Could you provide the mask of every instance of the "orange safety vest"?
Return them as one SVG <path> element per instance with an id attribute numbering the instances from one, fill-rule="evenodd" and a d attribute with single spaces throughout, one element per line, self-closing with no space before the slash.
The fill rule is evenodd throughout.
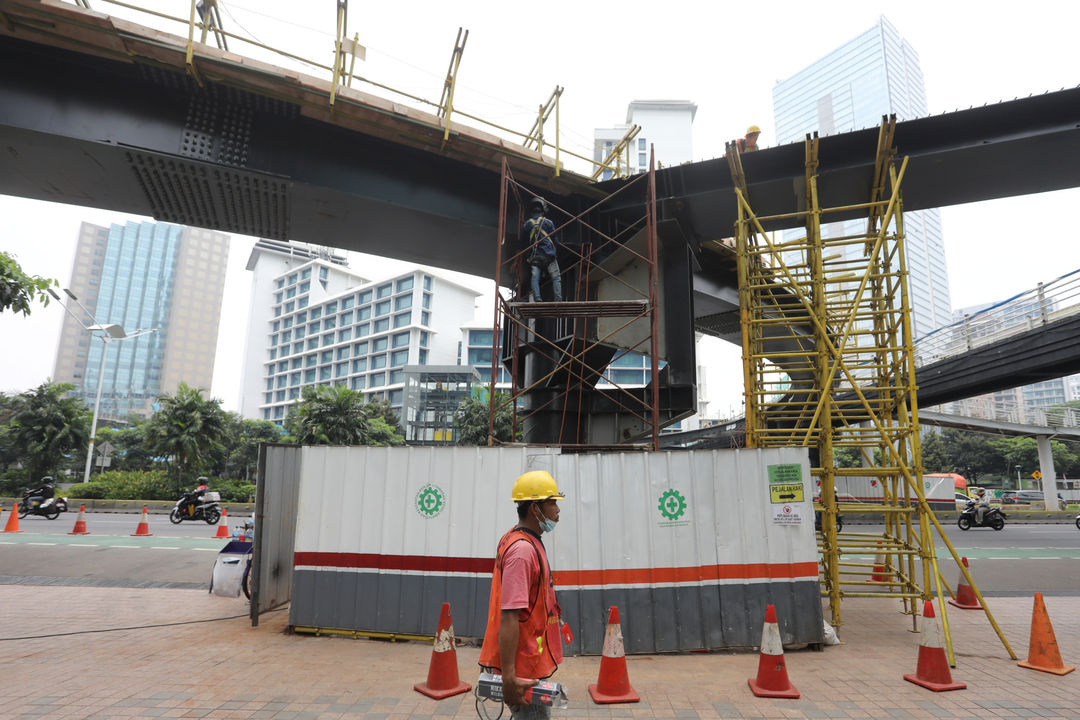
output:
<path id="1" fill-rule="evenodd" d="M 499 630 L 501 622 L 502 564 L 505 553 L 512 544 L 523 540 L 532 544 L 540 563 L 540 576 L 536 582 L 537 592 L 528 609 L 519 612 L 519 638 L 514 671 L 519 678 L 543 679 L 554 673 L 563 656 L 560 622 L 561 610 L 555 598 L 554 583 L 543 545 L 539 539 L 522 528 L 515 527 L 504 535 L 499 542 L 492 579 L 487 626 L 478 665 L 502 670 L 499 649 Z"/>

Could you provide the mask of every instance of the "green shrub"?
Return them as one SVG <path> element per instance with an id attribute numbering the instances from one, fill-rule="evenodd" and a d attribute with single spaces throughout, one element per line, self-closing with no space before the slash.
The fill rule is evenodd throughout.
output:
<path id="1" fill-rule="evenodd" d="M 87 499 L 132 500 L 161 500 L 176 501 L 179 497 L 176 491 L 175 479 L 168 477 L 166 471 L 109 471 L 96 476 L 90 483 L 73 485 L 65 494 L 68 498 Z M 219 492 L 223 502 L 248 502 L 254 499 L 255 485 L 237 480 L 210 478 L 207 483 L 211 490 Z M 193 481 L 183 486 L 184 490 L 191 490 L 196 486 Z"/>

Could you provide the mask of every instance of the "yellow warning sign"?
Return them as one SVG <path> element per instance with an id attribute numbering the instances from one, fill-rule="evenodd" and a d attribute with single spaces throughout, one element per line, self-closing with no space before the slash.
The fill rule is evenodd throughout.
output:
<path id="1" fill-rule="evenodd" d="M 803 485 L 799 483 L 797 484 L 774 484 L 770 485 L 770 489 L 771 503 L 776 504 L 800 502 L 804 502 Z"/>
<path id="2" fill-rule="evenodd" d="M 1037 470 L 1032 473 L 1032 478 L 1036 480 L 1041 480 L 1042 474 L 1041 476 L 1041 472 Z"/>

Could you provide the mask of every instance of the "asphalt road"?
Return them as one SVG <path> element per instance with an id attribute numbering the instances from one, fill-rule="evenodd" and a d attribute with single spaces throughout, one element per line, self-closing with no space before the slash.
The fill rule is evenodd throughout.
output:
<path id="1" fill-rule="evenodd" d="M 78 514 L 70 511 L 51 521 L 36 516 L 20 520 L 20 535 L 0 534 L 0 584 L 16 582 L 43 583 L 79 583 L 103 585 L 207 588 L 216 556 L 227 541 L 211 539 L 217 528 L 202 522 L 186 522 L 173 526 L 163 514 L 149 516 L 151 537 L 133 537 L 141 514 L 87 513 L 88 535 L 69 535 Z M 1080 531 L 1072 524 L 1008 524 L 1004 530 L 974 529 L 964 532 L 953 524 L 945 526 L 946 534 L 961 555 L 968 557 L 974 578 L 985 596 L 1028 595 L 1037 590 L 1049 595 L 1080 595 Z M 944 577 L 953 586 L 959 573 L 939 537 L 936 543 Z M 881 533 L 881 526 L 864 525 L 845 528 L 859 533 Z M 242 518 L 230 518 L 230 529 L 241 524 Z"/>
<path id="2" fill-rule="evenodd" d="M 213 538 L 218 528 L 201 521 L 171 524 L 165 515 L 148 515 L 150 537 L 132 537 L 138 526 L 142 514 L 86 513 L 88 535 L 69 535 L 77 518 L 77 512 L 67 512 L 52 521 L 34 515 L 20 519 L 20 534 L 0 534 L 0 583 L 63 584 L 74 582 L 80 584 L 149 587 L 208 588 L 217 554 L 228 541 Z M 242 525 L 242 519 L 229 518 L 229 529 Z"/>

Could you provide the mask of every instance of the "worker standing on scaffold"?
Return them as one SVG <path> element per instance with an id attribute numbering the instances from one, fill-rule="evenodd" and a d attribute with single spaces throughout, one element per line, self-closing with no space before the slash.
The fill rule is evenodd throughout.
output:
<path id="1" fill-rule="evenodd" d="M 539 197 L 534 197 L 529 203 L 529 218 L 525 221 L 519 236 L 519 243 L 530 272 L 530 302 L 542 301 L 540 290 L 540 278 L 542 272 L 546 272 L 552 284 L 554 302 L 562 302 L 561 275 L 557 257 L 556 246 L 555 227 L 552 221 L 545 217 L 548 207 L 546 201 Z"/>

